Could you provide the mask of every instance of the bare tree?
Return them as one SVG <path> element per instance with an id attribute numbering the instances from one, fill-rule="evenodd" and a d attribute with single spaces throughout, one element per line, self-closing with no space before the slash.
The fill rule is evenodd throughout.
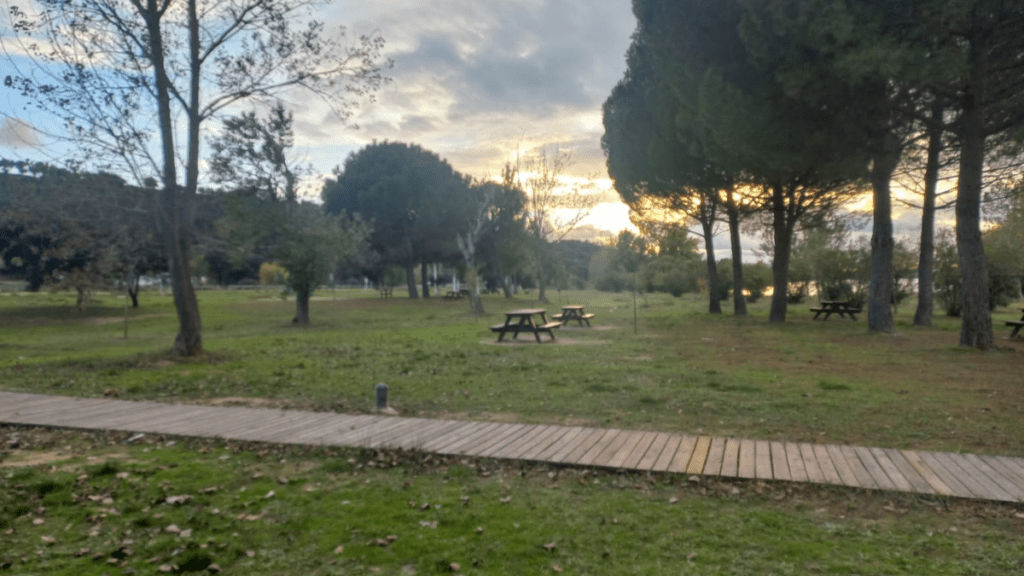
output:
<path id="1" fill-rule="evenodd" d="M 538 287 L 538 301 L 546 302 L 548 246 L 553 242 L 561 241 L 586 218 L 600 198 L 587 193 L 587 186 L 569 183 L 565 178 L 567 169 L 573 164 L 572 153 L 555 148 L 554 154 L 548 154 L 547 149 L 542 147 L 537 153 L 529 156 L 517 156 L 515 164 L 506 165 L 503 177 L 505 184 L 519 186 L 526 195 L 526 218 L 527 228 L 535 242 L 534 250 Z"/>
<path id="2" fill-rule="evenodd" d="M 173 352 L 189 357 L 203 351 L 200 313 L 191 280 L 190 264 L 197 189 L 200 179 L 200 136 L 203 123 L 224 111 L 255 101 L 266 101 L 294 89 L 304 89 L 322 98 L 342 119 L 349 117 L 358 98 L 372 93 L 386 80 L 380 71 L 390 63 L 381 60 L 382 38 L 376 35 L 360 37 L 350 46 L 344 33 L 327 32 L 323 24 L 306 16 L 319 3 L 308 0 L 39 0 L 32 14 L 12 6 L 10 19 L 20 45 L 3 45 L 14 72 L 4 79 L 5 86 L 18 91 L 40 110 L 60 120 L 64 128 L 53 135 L 73 142 L 79 162 L 132 176 L 139 183 L 153 177 L 163 184 L 153 199 L 168 260 L 179 326 Z M 30 55 L 33 64 L 27 69 L 20 69 L 14 53 Z"/>

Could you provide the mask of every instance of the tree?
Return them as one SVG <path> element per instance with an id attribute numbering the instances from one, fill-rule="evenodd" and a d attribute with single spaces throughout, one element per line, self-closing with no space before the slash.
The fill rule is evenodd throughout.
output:
<path id="1" fill-rule="evenodd" d="M 92 290 L 110 285 L 121 278 L 134 307 L 138 306 L 138 276 L 145 272 L 165 269 L 159 244 L 153 229 L 153 214 L 147 202 L 148 191 L 127 185 L 117 176 L 74 172 L 39 163 L 13 162 L 0 160 L 0 204 L 4 205 L 0 219 L 11 232 L 11 256 L 26 253 L 17 245 L 27 246 L 29 253 L 34 252 L 38 286 L 45 282 L 55 286 L 75 289 L 78 294 L 78 307 L 82 305 Z"/>
<path id="2" fill-rule="evenodd" d="M 414 267 L 455 251 L 455 236 L 467 220 L 464 216 L 467 179 L 453 169 L 447 161 L 417 145 L 394 142 L 382 142 L 369 145 L 349 156 L 337 177 L 327 181 L 321 193 L 326 211 L 330 214 L 359 214 L 374 225 L 369 242 L 385 263 L 397 265 L 405 269 L 410 298 L 418 298 Z"/>
<path id="3" fill-rule="evenodd" d="M 801 221 L 829 212 L 859 191 L 866 162 L 853 145 L 856 141 L 830 107 L 804 102 L 787 91 L 771 66 L 757 65 L 739 31 L 746 11 L 736 1 L 696 0 L 680 3 L 667 0 L 635 0 L 634 9 L 644 41 L 652 49 L 658 72 L 683 107 L 696 119 L 694 134 L 703 157 L 726 169 L 728 174 L 741 175 L 734 184 L 772 218 L 773 274 L 774 290 L 769 321 L 786 320 L 790 242 Z"/>
<path id="4" fill-rule="evenodd" d="M 220 225 L 232 244 L 243 255 L 253 252 L 257 245 L 270 245 L 269 250 L 287 271 L 287 284 L 296 292 L 296 313 L 292 323 L 303 325 L 309 324 L 309 299 L 314 290 L 341 261 L 354 258 L 369 232 L 368 227 L 357 218 L 326 215 L 318 206 L 297 201 L 297 189 L 302 171 L 290 157 L 289 150 L 293 146 L 292 114 L 277 102 L 263 120 L 253 112 L 225 119 L 223 134 L 213 141 L 212 178 L 215 182 L 241 189 L 226 204 L 226 214 Z"/>
<path id="5" fill-rule="evenodd" d="M 556 149 L 550 156 L 546 148 L 542 148 L 533 154 L 525 156 L 517 156 L 516 162 L 505 166 L 503 178 L 506 184 L 520 188 L 525 193 L 525 225 L 532 237 L 532 250 L 538 286 L 538 301 L 547 302 L 546 293 L 550 263 L 549 244 L 563 240 L 586 217 L 597 203 L 598 198 L 585 193 L 585 187 L 571 183 L 564 178 L 568 168 L 573 162 L 572 153 Z"/>
<path id="6" fill-rule="evenodd" d="M 179 328 L 173 349 L 178 355 L 193 356 L 203 352 L 201 320 L 190 271 L 196 196 L 199 182 L 201 131 L 205 122 L 227 109 L 294 89 L 306 89 L 327 101 L 342 119 L 349 115 L 357 98 L 375 91 L 382 83 L 380 51 L 384 42 L 379 36 L 361 37 L 353 48 L 346 45 L 345 34 L 327 33 L 323 24 L 303 17 L 314 3 L 304 0 L 240 0 L 232 3 L 201 0 L 40 0 L 38 14 L 12 8 L 13 29 L 29 42 L 25 49 L 33 58 L 30 69 L 6 76 L 4 84 L 29 98 L 36 107 L 62 121 L 65 129 L 57 135 L 74 142 L 80 162 L 131 175 L 140 185 L 146 178 L 157 177 L 163 186 L 154 199 L 170 271 Z"/>

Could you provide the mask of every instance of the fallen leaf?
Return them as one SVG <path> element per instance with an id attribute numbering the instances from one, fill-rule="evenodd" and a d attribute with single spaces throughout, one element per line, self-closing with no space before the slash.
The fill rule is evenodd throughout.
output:
<path id="1" fill-rule="evenodd" d="M 129 478 L 130 474 L 128 472 L 122 471 L 123 472 L 118 472 L 115 476 L 120 479 L 125 479 Z"/>
<path id="2" fill-rule="evenodd" d="M 51 536 L 44 536 L 41 536 L 42 543 L 43 542 L 47 544 L 53 544 L 57 541 Z"/>
<path id="3" fill-rule="evenodd" d="M 274 497 L 275 493 L 273 490 L 271 490 L 263 497 L 267 499 Z"/>
<path id="4" fill-rule="evenodd" d="M 479 526 L 476 528 L 476 532 L 477 534 L 481 534 L 484 532 L 484 528 Z"/>
<path id="5" fill-rule="evenodd" d="M 184 529 L 186 530 L 181 530 L 178 535 L 182 538 L 188 538 L 192 535 L 192 530 L 190 529 Z"/>
<path id="6" fill-rule="evenodd" d="M 209 572 L 213 574 L 219 574 L 222 570 L 220 566 L 217 564 L 213 563 L 209 565 L 208 565 L 206 569 Z"/>
<path id="7" fill-rule="evenodd" d="M 451 570 L 451 571 L 456 572 L 460 571 L 461 567 L 460 563 L 452 562 L 449 566 Z"/>
<path id="8" fill-rule="evenodd" d="M 686 558 L 688 561 L 693 562 L 697 557 L 697 553 L 693 552 L 689 554 L 688 554 Z"/>
<path id="9" fill-rule="evenodd" d="M 501 504 L 502 503 L 509 503 L 511 500 L 511 496 L 506 496 L 500 499 Z"/>
<path id="10" fill-rule="evenodd" d="M 669 498 L 669 502 L 670 504 L 674 504 L 678 502 L 678 498 L 674 497 Z"/>
<path id="11" fill-rule="evenodd" d="M 555 549 L 556 548 L 556 544 L 554 542 L 550 542 L 543 545 L 543 548 L 549 551 L 551 551 Z"/>
<path id="12" fill-rule="evenodd" d="M 558 565 L 553 565 L 553 571 L 559 573 L 563 571 L 563 569 Z"/>
<path id="13" fill-rule="evenodd" d="M 165 497 L 165 502 L 170 505 L 186 504 L 192 500 L 192 496 L 188 494 L 184 494 L 180 495 L 176 495 Z"/>
<path id="14" fill-rule="evenodd" d="M 277 480 L 279 484 L 285 485 L 289 483 L 289 480 L 282 476 L 278 476 Z"/>
<path id="15" fill-rule="evenodd" d="M 420 521 L 420 525 L 421 527 L 425 527 L 433 529 L 436 529 L 438 525 L 438 520 L 433 520 L 435 521 Z"/>
<path id="16" fill-rule="evenodd" d="M 33 525 L 41 525 L 45 523 L 45 520 L 42 518 L 36 518 L 32 520 Z"/>
<path id="17" fill-rule="evenodd" d="M 335 554 L 339 554 L 343 553 L 344 549 L 344 546 L 340 545 L 334 549 L 333 553 Z M 248 556 L 249 552 L 247 552 Z M 254 552 L 253 555 L 255 554 Z"/>
<path id="18" fill-rule="evenodd" d="M 179 527 L 178 528 L 175 524 L 171 524 L 165 528 L 165 531 L 171 533 L 178 533 L 181 531 Z"/>
<path id="19" fill-rule="evenodd" d="M 159 572 L 168 573 L 173 571 L 174 567 L 168 564 L 162 564 L 158 569 Z"/>

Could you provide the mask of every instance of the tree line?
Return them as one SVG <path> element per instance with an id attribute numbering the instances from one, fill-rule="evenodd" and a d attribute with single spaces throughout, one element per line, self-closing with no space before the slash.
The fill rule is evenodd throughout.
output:
<path id="1" fill-rule="evenodd" d="M 791 282 L 791 258 L 794 240 L 801 230 L 812 230 L 836 215 L 847 201 L 868 192 L 872 199 L 870 262 L 866 306 L 870 331 L 892 332 L 895 289 L 892 182 L 900 167 L 913 158 L 924 190 L 917 324 L 930 324 L 934 281 L 934 224 L 938 175 L 944 163 L 957 171 L 955 214 L 962 325 L 960 344 L 985 349 L 993 345 L 989 272 L 982 237 L 983 191 L 1013 190 L 1001 180 L 1019 164 L 1019 144 L 1024 124 L 1024 94 L 1019 88 L 1024 69 L 1024 6 L 1007 0 L 633 0 L 638 25 L 627 58 L 627 72 L 604 104 L 604 146 L 610 173 L 622 198 L 638 210 L 683 212 L 701 224 L 710 256 L 713 225 L 726 221 L 733 241 L 733 282 L 743 287 L 738 235 L 743 218 L 762 218 L 770 223 L 774 290 L 769 320 L 784 321 Z M 708 258 L 709 284 L 717 283 L 713 258 Z M 746 313 L 741 299 L 736 299 L 736 313 Z M 720 311 L 712 297 L 711 312 Z"/>

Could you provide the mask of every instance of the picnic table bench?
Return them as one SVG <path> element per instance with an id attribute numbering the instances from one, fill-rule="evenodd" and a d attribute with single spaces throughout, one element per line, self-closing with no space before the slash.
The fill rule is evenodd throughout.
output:
<path id="1" fill-rule="evenodd" d="M 392 296 L 392 288 L 390 287 L 381 287 L 379 290 L 380 297 L 383 298 L 391 298 Z"/>
<path id="2" fill-rule="evenodd" d="M 861 309 L 852 305 L 847 301 L 820 301 L 820 307 L 809 309 L 816 314 L 812 319 L 816 320 L 824 313 L 823 321 L 828 319 L 831 314 L 835 313 L 844 319 L 848 314 L 851 320 L 856 320 L 855 314 L 860 313 Z"/>
<path id="3" fill-rule="evenodd" d="M 1017 321 L 1005 321 L 1005 325 L 1014 327 L 1009 338 L 1015 338 L 1024 326 L 1024 315 L 1022 315 L 1021 320 Z M 1024 312 L 1024 309 L 1021 310 Z"/>
<path id="4" fill-rule="evenodd" d="M 590 328 L 590 319 L 594 318 L 594 313 L 585 313 L 585 307 L 581 305 L 567 305 L 562 307 L 562 313 L 553 315 L 553 320 L 560 322 L 563 326 L 574 319 L 581 327 L 585 325 Z"/>
<path id="5" fill-rule="evenodd" d="M 546 317 L 546 309 L 522 309 L 506 312 L 506 321 L 502 324 L 490 326 L 490 331 L 499 333 L 498 342 L 501 342 L 506 334 L 510 332 L 516 340 L 520 332 L 529 332 L 533 333 L 538 343 L 542 342 L 540 334 L 547 333 L 551 341 L 555 340 L 553 329 L 561 327 L 561 322 L 549 322 Z M 540 323 L 534 322 L 534 316 L 539 316 Z"/>

